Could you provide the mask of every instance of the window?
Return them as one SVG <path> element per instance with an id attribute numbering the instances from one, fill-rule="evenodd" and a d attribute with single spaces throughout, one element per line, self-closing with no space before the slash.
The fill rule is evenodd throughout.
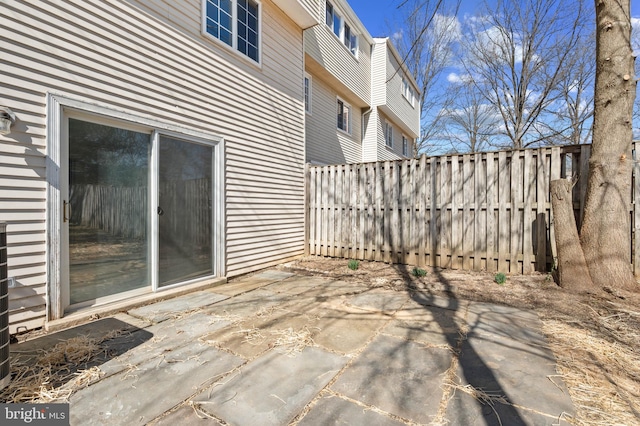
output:
<path id="1" fill-rule="evenodd" d="M 385 125 L 385 141 L 387 146 L 389 147 L 393 147 L 393 129 L 392 125 L 388 122 L 386 122 Z"/>
<path id="2" fill-rule="evenodd" d="M 325 21 L 327 26 L 328 26 L 333 29 L 333 18 L 334 14 L 333 7 L 329 2 L 326 2 L 326 17 Z"/>
<path id="3" fill-rule="evenodd" d="M 311 114 L 311 95 L 312 85 L 311 78 L 312 77 L 307 74 L 305 74 L 304 79 L 304 98 L 305 112 Z"/>
<path id="4" fill-rule="evenodd" d="M 345 22 L 344 27 L 344 37 L 343 41 L 345 45 L 353 55 L 357 54 L 358 45 L 357 47 L 357 37 L 356 35 L 352 33 L 351 29 Z"/>
<path id="5" fill-rule="evenodd" d="M 357 57 L 358 47 L 358 41 L 357 34 L 354 33 L 351 28 L 340 15 L 329 1 L 326 1 L 326 14 L 325 23 L 342 42 L 353 55 Z"/>
<path id="6" fill-rule="evenodd" d="M 351 107 L 342 100 L 338 99 L 337 102 L 337 125 L 338 129 L 342 130 L 350 134 L 351 129 L 350 124 L 350 111 Z"/>
<path id="7" fill-rule="evenodd" d="M 342 18 L 336 13 L 334 13 L 333 20 L 333 31 L 335 35 L 339 38 L 341 38 Z"/>
<path id="8" fill-rule="evenodd" d="M 260 11 L 260 4 L 253 0 L 205 0 L 205 9 L 204 32 L 208 34 L 253 60 L 259 63 L 260 27 L 259 21 Z"/>
<path id="9" fill-rule="evenodd" d="M 408 150 L 409 152 L 408 145 L 408 139 L 403 134 L 402 139 L 402 144 L 403 142 L 402 149 L 402 155 L 404 156 L 408 156 Z"/>
<path id="10" fill-rule="evenodd" d="M 402 91 L 403 95 L 411 105 L 412 107 L 415 106 L 415 93 L 410 83 L 407 78 L 403 77 L 402 80 Z"/>

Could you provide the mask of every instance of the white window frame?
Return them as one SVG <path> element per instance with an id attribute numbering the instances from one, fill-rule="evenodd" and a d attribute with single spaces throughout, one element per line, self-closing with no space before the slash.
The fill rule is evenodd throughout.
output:
<path id="1" fill-rule="evenodd" d="M 47 197 L 49 206 L 46 217 L 48 242 L 47 251 L 47 275 L 49 279 L 47 290 L 47 321 L 62 318 L 69 303 L 69 288 L 63 271 L 68 254 L 63 252 L 62 209 L 54 206 L 62 206 L 62 186 L 65 178 L 68 136 L 66 121 L 69 117 L 84 119 L 93 119 L 95 122 L 109 124 L 138 131 L 146 130 L 152 139 L 152 151 L 159 134 L 213 147 L 214 183 L 212 187 L 214 204 L 212 237 L 215 256 L 212 276 L 163 287 L 159 287 L 153 276 L 150 291 L 159 292 L 191 283 L 225 275 L 225 237 L 223 223 L 225 223 L 224 190 L 224 138 L 210 133 L 177 126 L 173 123 L 135 115 L 123 112 L 114 106 L 102 105 L 57 94 L 47 93 L 47 154 L 49 161 L 47 168 Z M 157 161 L 157 145 L 150 159 L 150 173 L 155 173 L 155 165 Z M 151 238 L 155 238 L 157 215 L 151 214 Z M 158 265 L 156 254 L 152 253 L 153 259 L 152 264 Z M 150 182 L 150 189 L 156 184 L 153 177 Z M 151 206 L 155 202 L 152 192 Z M 152 240 L 152 249 L 157 244 Z"/>
<path id="2" fill-rule="evenodd" d="M 390 148 L 393 148 L 393 126 L 389 121 L 385 121 L 385 145 Z"/>
<path id="3" fill-rule="evenodd" d="M 258 64 L 260 67 L 262 63 L 262 27 L 263 23 L 262 18 L 262 4 L 261 0 L 247 0 L 256 4 L 258 9 L 257 34 L 257 51 L 257 61 L 248 55 L 238 50 L 238 7 L 237 0 L 229 0 L 232 5 L 232 42 L 231 46 L 207 31 L 207 21 L 208 17 L 207 12 L 207 5 L 210 0 L 202 0 L 201 7 L 202 14 L 201 23 L 201 31 L 204 36 L 226 49 L 233 51 L 237 55 L 253 64 Z"/>
<path id="4" fill-rule="evenodd" d="M 305 72 L 304 77 L 303 84 L 304 100 L 305 112 L 310 115 L 312 114 L 312 87 L 313 85 L 312 80 L 312 76 Z"/>
<path id="5" fill-rule="evenodd" d="M 335 6 L 329 0 L 325 0 L 325 23 L 333 33 L 353 56 L 357 59 L 358 57 L 359 36 L 354 30 L 352 25 L 348 24 L 342 14 L 336 10 Z M 335 27 L 336 19 L 339 21 L 339 28 Z M 347 32 L 349 33 L 349 37 L 347 39 Z M 344 28 L 348 28 L 348 31 Z"/>
<path id="6" fill-rule="evenodd" d="M 348 134 L 351 134 L 351 121 L 352 109 L 351 105 L 338 96 L 336 102 L 336 121 L 337 129 Z M 347 118 L 345 121 L 343 118 L 343 122 L 347 129 L 340 127 L 338 119 L 340 112 L 340 103 L 343 107 L 343 116 L 346 109 L 347 111 Z"/>
<path id="7" fill-rule="evenodd" d="M 415 107 L 416 94 L 408 78 L 404 76 L 403 75 L 401 86 L 402 84 L 401 90 L 404 98 L 410 103 L 412 107 Z"/>
<path id="8" fill-rule="evenodd" d="M 409 140 L 403 133 L 402 138 L 402 155 L 406 157 L 408 156 L 409 148 Z"/>

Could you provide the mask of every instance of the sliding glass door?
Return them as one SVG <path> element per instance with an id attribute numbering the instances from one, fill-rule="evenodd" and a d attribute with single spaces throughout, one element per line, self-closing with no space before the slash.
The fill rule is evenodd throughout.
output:
<path id="1" fill-rule="evenodd" d="M 159 136 L 158 198 L 159 274 L 159 286 L 165 286 L 213 274 L 212 227 L 212 177 L 213 147 L 167 137 Z"/>
<path id="2" fill-rule="evenodd" d="M 66 254 L 66 264 L 63 268 L 68 297 L 65 305 L 92 305 L 137 292 L 175 285 L 214 275 L 214 229 L 213 202 L 215 145 L 162 135 L 153 129 L 129 127 L 111 120 L 75 118 L 74 114 L 67 121 L 66 169 L 62 190 L 63 206 L 63 250 Z"/>
<path id="3" fill-rule="evenodd" d="M 149 211 L 148 202 L 149 180 L 150 134 L 69 118 L 68 129 L 69 138 L 68 175 L 68 195 L 63 204 L 64 221 L 68 228 L 69 281 L 71 304 L 85 302 L 148 286 L 150 277 L 149 238 Z"/>

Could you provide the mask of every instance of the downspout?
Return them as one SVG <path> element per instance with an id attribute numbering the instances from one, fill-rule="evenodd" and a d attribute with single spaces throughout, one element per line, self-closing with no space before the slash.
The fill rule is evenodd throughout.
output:
<path id="1" fill-rule="evenodd" d="M 364 162 L 365 147 L 364 145 L 365 133 L 365 117 L 369 115 L 372 111 L 372 107 L 369 107 L 369 109 L 362 113 L 361 126 L 361 158 Z"/>

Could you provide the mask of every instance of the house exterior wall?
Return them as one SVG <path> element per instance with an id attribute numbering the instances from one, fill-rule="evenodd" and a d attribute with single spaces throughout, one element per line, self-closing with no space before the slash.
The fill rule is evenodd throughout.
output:
<path id="1" fill-rule="evenodd" d="M 306 134 L 319 143 L 311 143 L 307 145 L 306 158 L 308 162 L 320 164 L 337 164 L 362 162 L 361 130 L 362 126 L 360 109 L 351 105 L 352 110 L 350 123 L 351 127 L 351 133 L 345 133 L 337 128 L 337 99 L 340 94 L 328 83 L 324 81 L 317 75 L 309 73 L 312 79 L 311 113 L 306 115 L 306 121 L 305 126 Z"/>
<path id="2" fill-rule="evenodd" d="M 378 108 L 373 108 L 369 114 L 366 127 L 365 136 L 363 140 L 363 155 L 362 153 L 363 162 L 373 162 L 379 160 L 379 150 L 384 147 L 384 128 L 383 119 Z"/>
<path id="3" fill-rule="evenodd" d="M 0 70 L 0 105 L 11 107 L 18 117 L 10 135 L 0 136 L 0 220 L 7 222 L 9 276 L 16 277 L 18 287 L 10 290 L 10 327 L 13 334 L 18 327 L 33 328 L 44 324 L 47 308 L 47 210 L 47 173 L 56 168 L 47 152 L 47 94 L 51 93 L 104 107 L 118 112 L 171 123 L 177 127 L 222 136 L 225 141 L 224 187 L 226 276 L 233 276 L 273 265 L 304 254 L 304 115 L 302 85 L 303 73 L 302 29 L 269 0 L 261 0 L 262 63 L 258 65 L 201 33 L 201 0 L 166 1 L 158 0 L 70 0 L 65 2 L 12 1 L 4 3 L 0 21 L 0 35 L 3 40 L 3 64 Z"/>
<path id="4" fill-rule="evenodd" d="M 371 49 L 370 40 L 357 23 L 348 20 L 349 15 L 345 9 L 339 10 L 340 6 L 349 7 L 334 1 L 334 7 L 336 7 L 343 17 L 347 17 L 348 22 L 354 31 L 359 33 L 358 40 L 358 54 L 356 58 L 324 22 L 325 0 L 320 0 L 320 4 L 323 17 L 320 24 L 306 30 L 304 36 L 304 51 L 321 68 L 329 74 L 325 79 L 332 78 L 344 86 L 344 90 L 350 92 L 344 96 L 351 97 L 360 108 L 371 103 L 370 95 L 371 91 L 370 79 Z"/>
<path id="5" fill-rule="evenodd" d="M 387 56 L 388 50 L 386 44 L 386 39 L 375 38 L 372 46 L 371 63 L 371 88 L 372 92 L 371 97 L 373 106 L 377 106 L 384 105 L 387 101 L 387 86 L 386 81 L 388 73 L 387 68 Z"/>
<path id="6" fill-rule="evenodd" d="M 407 156 L 403 155 L 402 148 L 403 148 L 402 141 L 403 135 L 407 136 L 398 125 L 397 122 L 381 113 L 379 116 L 378 124 L 376 128 L 378 136 L 382 138 L 382 142 L 377 145 L 377 161 L 392 160 L 403 158 L 412 157 L 413 155 L 411 141 L 408 147 Z M 386 145 L 385 128 L 386 123 L 390 123 L 393 127 L 393 143 L 391 147 Z"/>
<path id="7" fill-rule="evenodd" d="M 412 138 L 417 137 L 420 131 L 420 110 L 417 98 L 413 105 L 403 96 L 402 83 L 403 77 L 411 82 L 414 93 L 418 94 L 418 91 L 409 75 L 400 65 L 399 59 L 393 52 L 394 48 L 389 43 L 385 43 L 386 47 L 386 71 L 385 80 L 386 96 L 385 103 L 381 105 L 388 110 L 388 115 L 392 114 L 397 124 L 402 128 L 405 133 L 410 134 Z"/>
<path id="8" fill-rule="evenodd" d="M 324 85 L 314 84 L 312 91 L 315 97 L 327 101 L 315 108 L 322 107 L 321 113 L 307 116 L 306 134 L 307 146 L 307 161 L 325 164 L 377 161 L 403 158 L 402 134 L 411 142 L 420 135 L 420 111 L 417 88 L 413 79 L 401 65 L 398 53 L 387 38 L 372 38 L 364 29 L 360 39 L 358 61 L 354 62 L 354 58 L 323 20 L 317 27 L 305 30 L 305 70 L 314 75 L 314 80 L 323 79 Z M 349 99 L 352 104 L 361 108 L 361 114 L 359 118 L 362 122 L 360 140 L 346 140 L 335 135 L 335 112 L 329 113 L 329 104 L 326 98 L 328 88 L 339 96 Z M 349 16 L 350 8 L 341 1 L 335 0 L 330 2 L 344 18 L 350 19 L 349 23 L 352 27 L 358 18 Z M 403 76 L 409 81 L 416 95 L 413 105 L 403 96 Z M 394 147 L 386 147 L 384 128 L 387 121 L 392 123 L 394 130 Z M 413 150 L 411 145 L 406 156 L 413 156 Z M 327 2 L 321 0 L 322 12 Z M 354 156 L 356 147 L 361 153 Z M 365 40 L 368 48 L 363 48 Z"/>
<path id="9" fill-rule="evenodd" d="M 324 22 L 324 2 L 321 0 L 299 0 L 301 4 L 309 10 L 318 22 Z"/>

